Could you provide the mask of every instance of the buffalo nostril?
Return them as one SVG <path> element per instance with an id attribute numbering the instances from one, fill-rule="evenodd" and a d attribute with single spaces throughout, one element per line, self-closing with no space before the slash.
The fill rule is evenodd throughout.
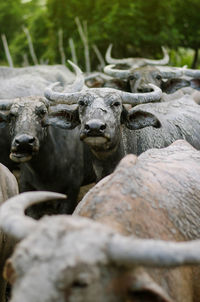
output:
<path id="1" fill-rule="evenodd" d="M 106 128 L 106 124 L 102 124 L 104 125 L 101 125 L 99 129 L 101 130 L 99 131 L 104 131 Z"/>
<path id="2" fill-rule="evenodd" d="M 142 87 L 141 87 L 137 89 L 137 92 L 142 93 L 148 93 L 153 91 L 154 90 L 150 87 L 146 86 Z"/>
<path id="3" fill-rule="evenodd" d="M 21 144 L 20 143 L 18 139 L 15 139 L 15 144 L 17 145 Z"/>
<path id="4" fill-rule="evenodd" d="M 140 88 L 139 89 L 138 87 L 137 92 L 142 93 L 144 92 L 144 89 Z"/>
<path id="5" fill-rule="evenodd" d="M 29 143 L 31 144 L 34 143 L 35 139 L 34 137 L 33 137 L 29 139 Z"/>
<path id="6" fill-rule="evenodd" d="M 90 128 L 88 124 L 85 125 L 85 130 L 89 130 Z"/>

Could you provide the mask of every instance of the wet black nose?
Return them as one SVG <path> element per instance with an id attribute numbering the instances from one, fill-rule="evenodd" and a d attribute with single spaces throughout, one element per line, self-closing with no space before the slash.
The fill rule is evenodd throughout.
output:
<path id="1" fill-rule="evenodd" d="M 33 145 L 34 141 L 35 143 L 35 138 L 32 136 L 25 134 L 24 134 L 17 136 L 15 139 L 15 143 L 18 147 L 20 145 L 25 145 L 30 144 L 28 145 Z"/>
<path id="2" fill-rule="evenodd" d="M 88 122 L 85 125 L 85 132 L 89 135 L 99 135 L 103 134 L 106 128 L 106 123 L 103 122 L 99 120 L 92 120 Z"/>
<path id="3" fill-rule="evenodd" d="M 146 93 L 151 92 L 154 90 L 150 87 L 146 86 L 141 86 L 137 88 L 137 92 L 140 93 Z"/>

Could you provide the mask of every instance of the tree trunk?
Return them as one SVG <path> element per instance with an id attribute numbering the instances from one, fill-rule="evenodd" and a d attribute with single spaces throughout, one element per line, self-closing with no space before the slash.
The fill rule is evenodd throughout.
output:
<path id="1" fill-rule="evenodd" d="M 193 50 L 195 51 L 193 60 L 191 68 L 192 67 L 194 69 L 196 69 L 198 61 L 198 54 L 199 56 L 198 50 L 200 49 L 196 48 Z"/>

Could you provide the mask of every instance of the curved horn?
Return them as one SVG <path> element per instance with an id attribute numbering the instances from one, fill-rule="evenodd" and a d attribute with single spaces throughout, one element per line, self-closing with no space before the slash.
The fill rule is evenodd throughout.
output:
<path id="1" fill-rule="evenodd" d="M 168 64 L 169 60 L 169 56 L 167 51 L 165 47 L 162 46 L 162 49 L 164 56 L 162 59 L 158 60 L 154 60 L 143 58 L 129 58 L 119 59 L 115 59 L 111 57 L 112 44 L 110 44 L 107 50 L 106 55 L 106 61 L 110 64 L 126 64 L 130 66 L 131 68 L 135 68 L 140 67 L 146 65 L 164 65 Z"/>
<path id="2" fill-rule="evenodd" d="M 162 49 L 164 53 L 164 58 L 160 60 L 154 60 L 138 58 L 128 58 L 129 62 L 132 60 L 132 66 L 130 65 L 131 66 L 130 69 L 114 69 L 115 65 L 113 64 L 108 65 L 104 67 L 104 72 L 109 75 L 120 79 L 126 79 L 130 76 L 133 69 L 144 66 L 145 65 L 164 65 L 168 63 L 169 61 L 169 56 L 166 49 L 163 46 Z M 165 77 L 172 77 L 172 75 L 175 76 L 175 72 L 174 71 L 170 73 L 168 69 L 168 73 L 166 70 Z M 180 70 L 179 72 L 176 77 L 179 77 L 180 75 Z M 127 61 L 126 64 L 128 64 Z M 178 70 L 175 71 L 178 72 Z M 135 59 L 135 63 L 134 61 Z"/>
<path id="3" fill-rule="evenodd" d="M 151 267 L 174 267 L 184 265 L 200 264 L 200 240 L 195 240 L 187 242 L 172 242 L 159 240 L 147 239 L 134 239 L 117 235 L 112 237 L 108 246 L 107 252 L 110 259 L 118 264 L 133 265 L 143 265 Z"/>
<path id="4" fill-rule="evenodd" d="M 67 86 L 63 92 L 54 91 L 53 89 L 58 86 L 61 83 L 57 82 L 50 85 L 45 89 L 44 94 L 47 99 L 56 103 L 57 102 L 62 103 L 62 101 L 68 102 L 68 104 L 72 104 L 77 103 L 77 99 L 79 95 L 79 93 L 78 92 L 82 90 L 84 86 L 84 77 L 82 72 L 79 67 L 69 60 L 68 61 L 73 68 L 76 74 L 76 78 L 72 85 L 67 85 Z"/>
<path id="5" fill-rule="evenodd" d="M 106 58 L 107 63 L 112 64 L 126 64 L 131 66 L 135 63 L 134 62 L 136 63 L 137 61 L 137 57 L 136 59 L 132 58 L 116 59 L 112 58 L 111 55 L 112 46 L 114 45 L 110 44 L 106 52 L 105 58 Z"/>
<path id="6" fill-rule="evenodd" d="M 104 73 L 105 73 L 113 77 L 121 79 L 126 79 L 130 76 L 131 72 L 131 69 L 114 69 L 115 65 L 113 64 L 109 65 L 108 65 L 104 67 Z"/>
<path id="7" fill-rule="evenodd" d="M 146 64 L 151 65 L 165 65 L 169 63 L 169 56 L 166 48 L 162 46 L 162 50 L 164 55 L 163 59 L 158 60 L 144 59 Z"/>
<path id="8" fill-rule="evenodd" d="M 184 71 L 184 75 L 187 76 L 195 78 L 200 78 L 200 70 L 190 69 L 185 69 Z"/>
<path id="9" fill-rule="evenodd" d="M 11 107 L 14 101 L 13 99 L 5 99 L 3 100 L 4 99 L 0 100 L 0 110 L 9 110 Z"/>
<path id="10" fill-rule="evenodd" d="M 162 96 L 162 90 L 158 87 L 156 85 L 152 84 L 149 83 L 148 86 L 150 86 L 153 90 L 152 92 L 146 93 L 130 93 L 122 91 L 121 92 L 121 96 L 124 104 L 130 104 L 134 106 L 141 104 L 152 102 L 159 102 Z"/>
<path id="11" fill-rule="evenodd" d="M 74 82 L 72 83 L 74 84 L 68 85 L 67 84 L 66 91 L 67 92 L 76 92 L 81 91 L 84 85 L 85 78 L 84 80 L 84 78 L 83 73 L 79 67 L 71 61 L 69 59 L 68 62 L 73 68 L 75 72 L 76 77 Z"/>
<path id="12" fill-rule="evenodd" d="M 50 101 L 52 101 L 55 103 L 62 103 L 62 102 L 66 103 L 70 105 L 71 104 L 76 104 L 78 99 L 80 95 L 80 92 L 69 93 L 67 92 L 59 92 L 52 90 L 56 87 L 60 85 L 59 81 L 50 85 L 46 88 L 45 89 L 44 94 L 46 98 Z"/>
<path id="13" fill-rule="evenodd" d="M 12 236 L 18 240 L 20 240 L 27 236 L 31 232 L 33 231 L 37 223 L 38 222 L 31 218 L 32 217 L 25 216 L 24 212 L 26 208 L 32 205 L 45 201 L 56 199 L 65 199 L 66 197 L 65 195 L 57 193 L 44 191 L 39 191 L 37 192 L 28 192 L 17 195 L 7 200 L 0 208 L 0 226 L 4 232 Z"/>
<path id="14" fill-rule="evenodd" d="M 85 81 L 86 81 L 99 77 L 103 79 L 104 80 L 109 80 L 113 78 L 109 76 L 104 73 L 100 72 L 95 72 L 93 73 L 92 73 L 84 77 Z"/>

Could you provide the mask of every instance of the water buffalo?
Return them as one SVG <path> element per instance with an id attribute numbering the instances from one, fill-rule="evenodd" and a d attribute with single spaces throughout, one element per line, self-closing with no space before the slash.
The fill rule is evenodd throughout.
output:
<path id="1" fill-rule="evenodd" d="M 137 85 L 133 85 L 131 78 L 132 74 L 129 69 L 124 71 L 123 68 L 128 66 L 134 72 L 135 69 L 142 70 L 142 66 L 151 66 L 152 70 L 155 70 L 154 65 L 158 66 L 159 65 L 166 65 L 169 61 L 169 56 L 166 49 L 163 46 L 162 48 L 164 55 L 163 59 L 159 60 L 154 60 L 143 58 L 136 58 L 116 59 L 112 58 L 111 55 L 112 43 L 108 48 L 106 55 L 106 60 L 110 65 L 106 66 L 104 70 L 105 73 L 91 75 L 88 80 L 86 77 L 86 85 L 93 88 L 98 87 L 107 87 L 124 90 L 124 91 L 141 92 L 140 90 L 132 89 Z M 157 84 L 157 80 L 152 81 L 153 75 L 147 83 Z M 144 77 L 143 73 L 140 77 Z M 110 78 L 107 78 L 109 74 Z M 142 91 L 142 92 L 146 92 L 146 90 Z M 117 69 L 116 68 L 120 68 L 121 70 Z M 142 73 L 142 71 L 139 72 Z"/>
<path id="2" fill-rule="evenodd" d="M 138 92 L 146 92 L 151 91 L 152 88 L 149 86 L 149 82 L 161 88 L 163 92 L 172 93 L 179 89 L 183 87 L 191 87 L 195 89 L 200 89 L 200 72 L 197 70 L 192 70 L 185 67 L 181 68 L 169 66 L 159 66 L 169 63 L 164 60 L 153 61 L 154 63 L 153 65 L 150 60 L 133 58 L 121 59 L 111 59 L 111 48 L 109 47 L 106 54 L 107 62 L 111 64 L 105 66 L 104 73 L 112 77 L 112 82 L 117 81 L 117 85 L 127 91 Z"/>
<path id="3" fill-rule="evenodd" d="M 129 155 L 122 160 L 115 172 L 98 183 L 84 198 L 78 206 L 73 216 L 53 216 L 43 218 L 38 222 L 24 216 L 24 210 L 30 205 L 42 201 L 46 193 L 34 192 L 28 192 L 11 199 L 1 208 L 0 219 L 2 228 L 18 240 L 22 240 L 18 245 L 12 257 L 8 260 L 5 268 L 4 275 L 13 285 L 11 302 L 27 301 L 32 302 L 51 302 L 55 301 L 64 302 L 94 302 L 195 302 L 200 300 L 200 289 L 199 284 L 200 266 L 191 266 L 200 263 L 200 240 L 195 240 L 200 238 L 199 218 L 200 212 L 199 204 L 200 188 L 200 153 L 184 141 L 179 141 L 164 149 L 149 150 L 137 158 L 135 155 Z"/>
<path id="4" fill-rule="evenodd" d="M 2 205 L 5 201 L 13 196 L 18 194 L 18 187 L 17 182 L 14 176 L 6 167 L 1 164 L 0 165 L 0 205 Z M 3 268 L 6 259 L 8 258 L 12 251 L 14 243 L 12 239 L 10 238 L 0 229 L 0 301 L 3 302 L 5 301 L 5 297 L 6 283 L 2 276 Z"/>
<path id="5" fill-rule="evenodd" d="M 126 154 L 130 153 L 139 154 L 147 149 L 155 147 L 160 148 L 167 146 L 177 139 L 185 139 L 198 149 L 200 149 L 200 126 L 199 121 L 200 107 L 187 95 L 180 99 L 174 100 L 170 102 L 152 103 L 147 102 L 157 101 L 161 99 L 161 91 L 154 86 L 150 86 L 156 91 L 145 93 L 134 94 L 108 88 L 84 88 L 78 92 L 57 92 L 53 90 L 56 85 L 51 85 L 45 92 L 45 96 L 50 100 L 56 103 L 63 103 L 68 104 L 63 110 L 62 122 L 66 124 L 66 128 L 73 128 L 79 123 L 81 124 L 80 133 L 80 139 L 90 146 L 93 154 L 93 163 L 95 172 L 98 180 L 111 173 L 122 157 Z M 137 107 L 129 109 L 125 108 L 124 104 L 130 104 Z M 140 103 L 148 103 L 148 104 L 137 105 Z M 81 78 L 80 70 L 78 76 Z"/>
<path id="6" fill-rule="evenodd" d="M 90 168 L 89 149 L 87 153 L 85 147 L 79 138 L 79 129 L 69 130 L 64 130 L 55 126 L 62 124 L 58 118 L 63 113 L 59 105 L 52 106 L 45 98 L 36 97 L 23 97 L 12 100 L 0 100 L 0 115 L 1 117 L 0 124 L 9 127 L 11 139 L 10 154 L 10 158 L 15 162 L 20 164 L 19 188 L 21 192 L 33 190 L 46 190 L 63 193 L 67 193 L 68 197 L 65 207 L 61 211 L 65 213 L 71 213 L 76 205 L 76 202 L 80 186 L 84 183 L 84 179 L 87 183 L 91 182 L 87 178 L 87 173 L 92 176 L 92 172 L 88 172 Z"/>
<path id="7" fill-rule="evenodd" d="M 0 67 L 0 99 L 13 99 L 18 97 L 37 96 L 43 96 L 44 91 L 45 87 L 54 82 L 59 81 L 63 85 L 68 84 L 73 81 L 74 77 L 73 73 L 69 71 L 69 69 L 64 66 L 60 65 L 54 65 L 50 66 L 44 65 L 39 65 L 37 66 L 33 66 L 21 68 Z M 15 169 L 16 165 L 9 158 L 10 142 L 10 137 L 8 128 L 1 129 L 0 125 L 0 145 L 1 147 L 0 162 L 7 166 L 11 170 Z"/>
<path id="8" fill-rule="evenodd" d="M 15 68 L 0 66 L 0 99 L 9 99 L 13 98 L 33 95 L 37 95 L 42 96 L 44 90 L 46 86 L 53 82 L 58 81 L 64 85 L 65 85 L 73 81 L 74 77 L 73 73 L 66 67 L 62 65 L 38 65 L 34 66 Z"/>
<path id="9" fill-rule="evenodd" d="M 179 89 L 183 87 L 192 86 L 190 87 L 198 88 L 198 85 L 189 77 L 184 77 L 185 68 L 172 67 L 166 66 L 149 66 L 149 65 L 137 68 L 131 68 L 127 70 L 119 67 L 119 65 L 116 69 L 115 65 L 107 65 L 104 70 L 106 74 L 108 74 L 119 81 L 121 80 L 122 83 L 127 82 L 127 91 L 138 92 L 146 92 L 151 91 L 151 86 L 150 88 L 149 83 L 156 85 L 161 88 L 164 92 L 168 93 L 172 93 Z"/>

